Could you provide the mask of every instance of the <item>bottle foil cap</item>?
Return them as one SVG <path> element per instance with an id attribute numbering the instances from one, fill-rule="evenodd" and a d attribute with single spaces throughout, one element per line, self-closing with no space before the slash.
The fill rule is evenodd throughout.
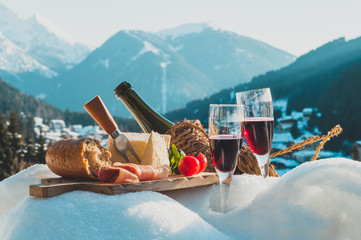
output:
<path id="1" fill-rule="evenodd" d="M 120 84 L 114 89 L 114 93 L 117 98 L 122 98 L 124 94 L 133 88 L 133 86 L 129 83 L 126 81 L 125 81 Z"/>

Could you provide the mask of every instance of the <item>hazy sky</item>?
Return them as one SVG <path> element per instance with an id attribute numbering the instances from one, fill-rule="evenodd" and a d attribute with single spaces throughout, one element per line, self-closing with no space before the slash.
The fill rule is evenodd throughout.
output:
<path id="1" fill-rule="evenodd" d="M 156 31 L 177 26 L 186 23 L 211 22 L 226 30 L 228 30 L 263 41 L 275 47 L 282 49 L 298 56 L 307 52 L 331 40 L 344 36 L 349 39 L 361 36 L 361 1 L 357 0 L 220 0 L 182 0 L 176 1 L 166 0 L 23 0 L 0 0 L 0 2 L 24 18 L 37 13 L 47 18 L 55 25 L 79 41 L 95 47 L 100 45 L 111 36 L 122 29 L 138 29 L 148 31 Z"/>

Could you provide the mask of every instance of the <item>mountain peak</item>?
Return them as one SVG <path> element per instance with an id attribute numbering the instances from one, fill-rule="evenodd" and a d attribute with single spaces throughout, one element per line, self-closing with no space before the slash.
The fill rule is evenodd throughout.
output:
<path id="1" fill-rule="evenodd" d="M 29 18 L 24 18 L 20 17 L 5 6 L 0 3 L 0 30 L 3 34 L 8 39 L 24 50 L 29 55 L 35 59 L 40 63 L 50 68 L 54 71 L 59 73 L 67 70 L 84 59 L 88 55 L 91 50 L 89 47 L 80 43 L 61 30 L 44 17 L 37 14 Z"/>
<path id="2" fill-rule="evenodd" d="M 58 74 L 43 65 L 26 53 L 25 51 L 8 39 L 0 31 L 0 70 L 4 70 L 10 73 L 16 74 L 21 73 L 28 72 L 39 71 L 41 75 L 50 78 L 55 76 Z"/>
<path id="3" fill-rule="evenodd" d="M 76 44 L 76 40 L 71 36 L 53 24 L 50 20 L 39 14 L 36 14 L 34 15 L 27 20 L 36 24 L 39 24 L 45 27 L 48 31 L 49 32 L 54 34 L 61 39 L 66 41 L 67 42 L 71 45 L 72 45 Z"/>
<path id="4" fill-rule="evenodd" d="M 190 23 L 181 25 L 176 27 L 163 30 L 156 33 L 159 36 L 163 38 L 169 37 L 173 39 L 177 38 L 177 37 L 193 33 L 199 33 L 207 29 L 219 30 L 220 29 L 216 25 L 211 22 L 204 22 L 202 23 Z"/>

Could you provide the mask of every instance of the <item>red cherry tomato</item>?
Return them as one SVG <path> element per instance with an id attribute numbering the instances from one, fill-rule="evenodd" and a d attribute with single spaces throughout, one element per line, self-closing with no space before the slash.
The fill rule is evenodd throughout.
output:
<path id="1" fill-rule="evenodd" d="M 189 156 L 185 156 L 179 161 L 178 168 L 181 174 L 182 174 L 185 176 L 191 176 L 197 174 L 198 171 L 200 166 L 199 163 L 199 162 L 195 157 Z"/>
<path id="2" fill-rule="evenodd" d="M 207 165 L 207 160 L 204 154 L 203 153 L 199 153 L 199 154 L 195 156 L 196 155 L 191 154 L 188 156 L 193 156 L 198 159 L 199 163 L 200 166 L 198 171 L 197 174 L 202 172 L 206 169 Z"/>

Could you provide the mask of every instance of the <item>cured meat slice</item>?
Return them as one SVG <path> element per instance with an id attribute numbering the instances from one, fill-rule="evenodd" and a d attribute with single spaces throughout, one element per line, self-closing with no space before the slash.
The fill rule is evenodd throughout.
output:
<path id="1" fill-rule="evenodd" d="M 170 170 L 168 166 L 166 165 L 161 166 L 149 165 L 140 165 L 129 163 L 121 163 L 117 162 L 113 164 L 113 167 L 117 167 L 125 169 L 137 175 L 140 181 L 157 180 L 166 178 L 169 176 Z"/>
<path id="2" fill-rule="evenodd" d="M 117 167 L 104 167 L 100 169 L 99 174 L 99 180 L 103 183 L 114 183 L 118 184 L 125 183 L 134 183 L 139 182 L 139 178 L 133 173 L 125 169 Z"/>
<path id="3" fill-rule="evenodd" d="M 108 166 L 104 167 L 99 170 L 99 178 L 101 182 L 106 183 L 118 183 L 116 184 L 125 183 L 132 183 L 141 181 L 158 180 L 162 179 L 167 178 L 170 172 L 169 167 L 165 166 L 144 165 L 140 165 L 129 163 L 124 164 L 122 163 L 114 163 L 113 166 L 109 167 Z"/>

